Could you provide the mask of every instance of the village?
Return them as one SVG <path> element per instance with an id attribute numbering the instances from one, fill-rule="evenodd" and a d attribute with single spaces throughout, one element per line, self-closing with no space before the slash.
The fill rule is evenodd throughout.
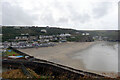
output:
<path id="1" fill-rule="evenodd" d="M 7 39 L 11 41 L 6 41 L 2 42 L 3 46 L 0 47 L 3 48 L 7 48 L 11 46 L 11 47 L 16 48 L 24 48 L 22 49 L 26 48 L 30 48 L 45 47 L 54 46 L 58 44 L 58 43 L 69 42 L 73 42 L 73 41 L 80 42 L 90 42 L 94 41 L 95 37 L 93 40 L 93 36 L 92 38 L 89 33 L 85 32 L 87 33 L 83 32 L 83 33 L 76 32 L 76 33 L 75 35 L 65 32 L 67 33 L 56 34 L 50 35 L 46 35 L 47 31 L 46 29 L 41 29 L 41 31 L 39 31 L 43 34 L 41 35 L 31 35 L 28 33 L 22 33 L 18 36 L 16 36 L 12 39 Z M 79 38 L 81 38 L 81 40 L 79 41 Z M 80 36 L 77 35 L 79 34 Z"/>
<path id="2" fill-rule="evenodd" d="M 35 48 L 37 49 L 41 47 L 41 48 L 44 47 L 53 47 L 62 43 L 73 42 L 92 42 L 99 39 L 100 41 L 101 39 L 101 37 L 95 36 L 96 37 L 91 37 L 90 33 L 86 32 L 78 33 L 80 32 L 75 32 L 75 34 L 71 34 L 66 32 L 66 33 L 57 34 L 49 35 L 45 35 L 48 33 L 47 29 L 42 29 L 41 28 L 40 33 L 43 33 L 39 35 L 30 35 L 30 34 L 26 32 L 27 33 L 21 33 L 20 35 L 16 36 L 12 39 L 6 39 L 10 41 L 5 41 L 1 43 L 0 48 L 2 49 L 1 52 L 2 54 L 3 52 L 3 60 L 10 59 L 26 59 L 26 57 L 18 54 L 12 51 L 10 50 L 12 49 L 8 49 L 8 48 L 12 47 L 10 48 L 19 49 L 24 49 Z M 18 28 L 15 27 L 15 29 L 15 30 L 20 28 L 21 29 L 20 27 L 16 27 Z M 22 30 L 23 29 L 27 29 L 26 27 L 22 27 Z M 14 28 L 14 27 L 12 28 L 13 30 Z M 8 28 L 10 28 L 9 26 Z"/>

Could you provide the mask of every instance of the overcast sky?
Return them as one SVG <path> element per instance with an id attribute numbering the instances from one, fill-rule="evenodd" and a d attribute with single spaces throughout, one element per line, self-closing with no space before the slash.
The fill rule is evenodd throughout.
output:
<path id="1" fill-rule="evenodd" d="M 105 29 L 107 30 L 112 29 L 118 29 L 118 1 L 120 0 L 2 0 L 2 25 L 33 25 L 46 26 L 50 26 L 66 28 L 70 28 L 82 30 L 95 29 L 93 30 L 98 29 L 96 30 Z"/>

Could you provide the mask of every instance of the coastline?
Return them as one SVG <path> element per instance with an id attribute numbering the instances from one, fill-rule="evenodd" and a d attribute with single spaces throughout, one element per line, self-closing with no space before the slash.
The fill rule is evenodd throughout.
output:
<path id="1" fill-rule="evenodd" d="M 89 70 L 85 68 L 85 64 L 83 63 L 82 59 L 73 59 L 74 54 L 86 49 L 100 42 L 67 42 L 65 43 L 58 43 L 56 46 L 52 47 L 44 47 L 38 48 L 22 49 L 18 49 L 21 51 L 27 54 L 35 57 L 36 58 L 50 61 L 56 63 L 67 66 L 71 67 L 75 69 L 81 70 L 89 72 L 94 72 L 92 73 L 100 74 L 112 77 L 116 77 L 116 73 L 102 72 Z"/>
<path id="2" fill-rule="evenodd" d="M 60 43 L 53 47 L 36 48 L 24 49 L 19 49 L 19 50 L 28 54 L 35 57 L 35 58 L 47 60 L 60 64 L 64 65 L 78 69 L 80 69 L 85 70 L 84 63 L 83 64 L 82 60 L 73 59 L 70 57 L 74 55 L 74 53 L 80 52 L 80 51 L 85 49 L 96 43 L 97 42 L 67 42 L 65 43 Z"/>

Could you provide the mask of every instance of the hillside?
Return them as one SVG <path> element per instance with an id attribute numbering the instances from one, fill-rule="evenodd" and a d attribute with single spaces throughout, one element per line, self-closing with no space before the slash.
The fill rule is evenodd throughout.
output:
<path id="1" fill-rule="evenodd" d="M 120 35 L 117 34 L 120 32 L 116 30 L 92 30 L 86 31 L 88 30 L 82 30 L 68 29 L 63 28 L 51 27 L 33 27 L 35 26 L 31 27 L 23 27 L 9 26 L 3 26 L 2 29 L 3 36 L 2 37 L 3 42 L 4 41 L 8 41 L 9 39 L 13 39 L 17 36 L 21 35 L 21 33 L 24 34 L 28 33 L 30 36 L 34 36 L 45 35 L 55 35 L 59 34 L 68 33 L 76 36 L 77 35 L 78 35 L 77 38 L 79 39 L 80 36 L 81 38 L 81 34 L 86 32 L 91 34 L 89 35 L 93 37 L 95 36 L 98 36 L 107 37 L 111 40 L 118 40 L 118 36 L 119 36 L 120 36 Z M 44 29 L 48 32 L 46 33 L 42 33 L 41 30 Z"/>
<path id="2" fill-rule="evenodd" d="M 17 36 L 21 35 L 21 33 L 24 34 L 28 33 L 30 36 L 46 35 L 54 35 L 66 33 L 73 34 L 74 35 L 77 31 L 78 30 L 70 29 L 57 28 L 49 27 L 51 28 L 47 27 L 26 27 L 16 28 L 7 26 L 3 26 L 2 30 L 3 36 L 3 41 L 8 41 L 8 39 L 14 39 L 16 35 Z M 48 32 L 46 33 L 42 33 L 41 30 L 44 29 Z M 79 32 L 81 32 L 80 30 Z"/>

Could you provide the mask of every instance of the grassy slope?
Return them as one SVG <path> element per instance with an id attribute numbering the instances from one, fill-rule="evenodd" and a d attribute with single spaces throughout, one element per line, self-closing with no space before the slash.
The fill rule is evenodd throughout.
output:
<path id="1" fill-rule="evenodd" d="M 19 54 L 13 51 L 9 52 L 8 50 L 9 50 L 8 48 L 7 50 L 4 54 L 3 52 L 3 55 L 8 56 L 12 56 L 13 55 L 18 56 Z"/>

